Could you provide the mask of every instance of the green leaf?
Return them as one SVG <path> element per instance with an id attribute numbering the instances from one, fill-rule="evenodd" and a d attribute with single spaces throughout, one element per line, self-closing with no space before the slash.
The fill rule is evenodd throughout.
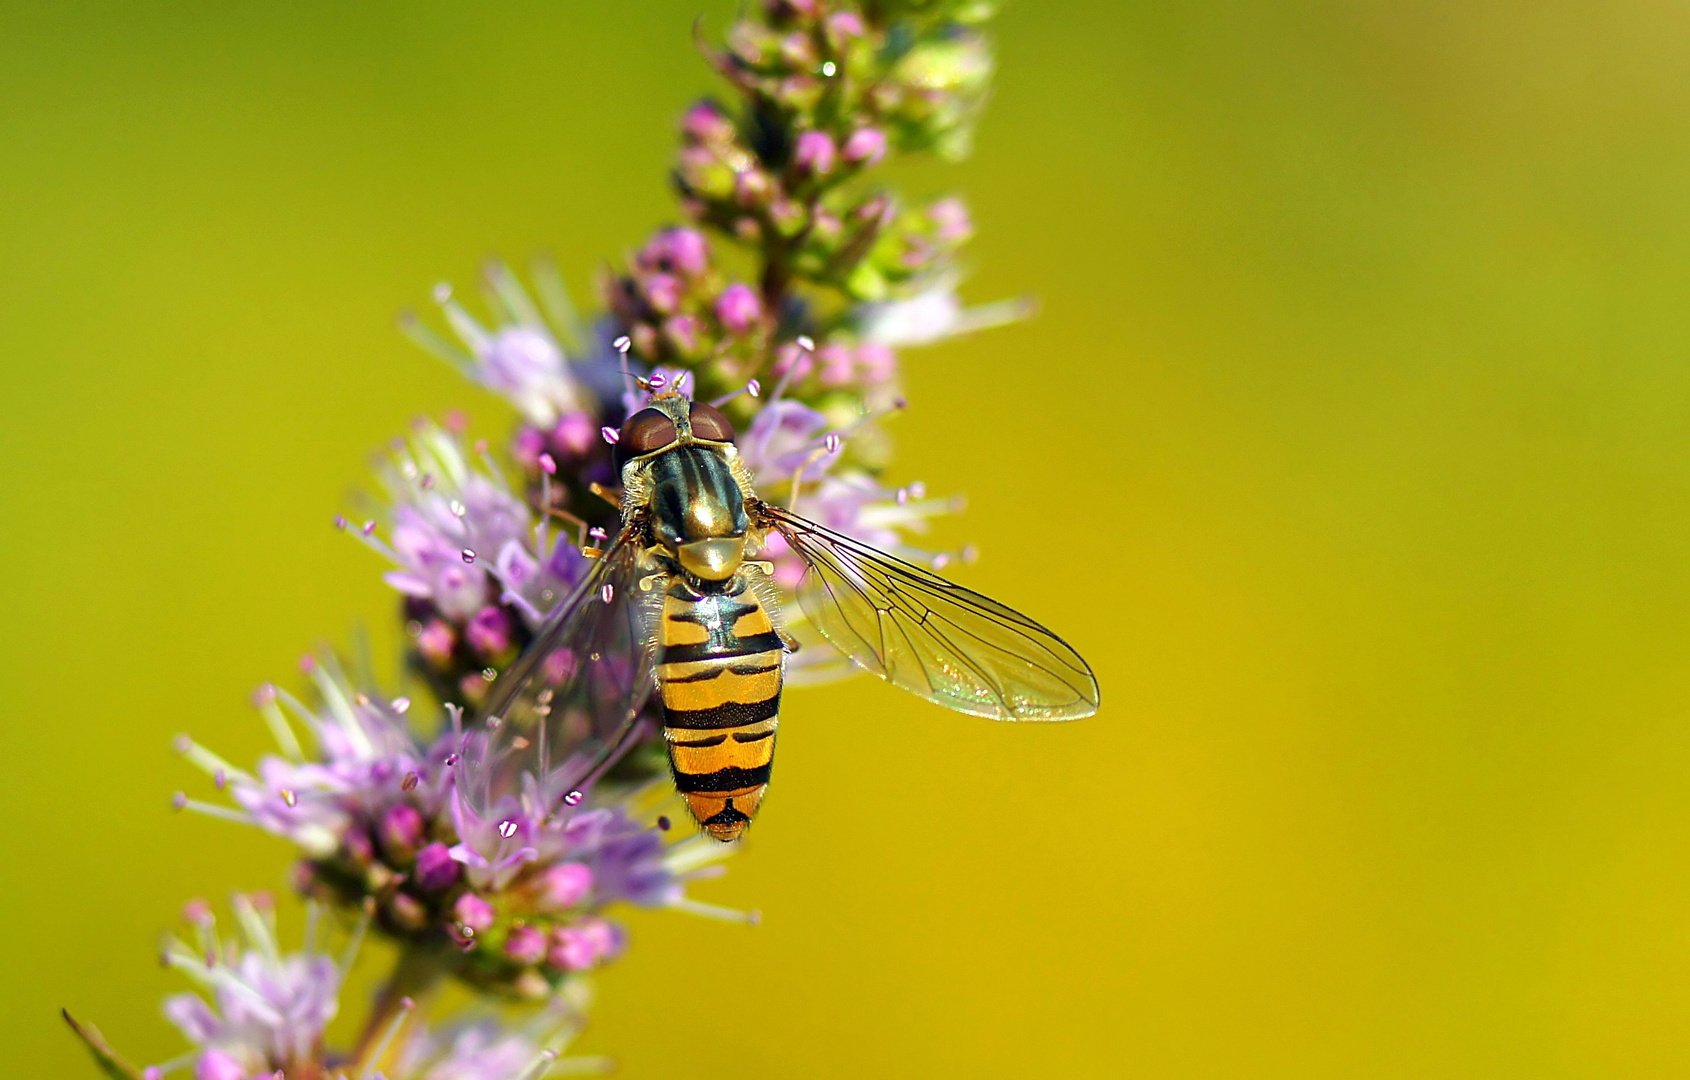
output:
<path id="1" fill-rule="evenodd" d="M 69 1014 L 68 1010 L 60 1010 L 66 1022 L 89 1050 L 104 1075 L 115 1080 L 143 1080 L 141 1072 L 126 1062 L 112 1050 L 96 1027 L 82 1025 Z"/>

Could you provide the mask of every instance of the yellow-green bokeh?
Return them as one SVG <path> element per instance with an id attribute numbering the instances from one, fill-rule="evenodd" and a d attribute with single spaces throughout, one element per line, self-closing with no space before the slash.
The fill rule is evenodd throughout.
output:
<path id="1" fill-rule="evenodd" d="M 1690 13 L 1660 2 L 1122 3 L 1022 0 L 1002 16 L 1000 87 L 969 164 L 908 170 L 910 184 L 957 186 L 978 212 L 969 296 L 1039 295 L 1038 320 L 907 356 L 912 412 L 898 422 L 899 476 L 971 496 L 948 540 L 977 539 L 987 557 L 966 579 L 1058 626 L 1099 668 L 1105 711 L 1080 725 L 1028 730 L 948 716 L 869 681 L 790 695 L 774 793 L 746 851 L 703 897 L 766 912 L 757 930 L 660 913 L 633 917 L 633 951 L 606 976 L 585 1049 L 617 1054 L 628 1077 L 1642 1077 L 1690 1071 L 1690 133 Z M 200 781 L 168 748 L 183 729 L 245 761 L 265 746 L 245 695 L 318 642 L 394 641 L 380 564 L 327 525 L 365 481 L 368 455 L 415 416 L 464 404 L 481 433 L 502 434 L 501 408 L 398 338 L 390 319 L 444 277 L 468 284 L 482 255 L 552 250 L 578 288 L 672 212 L 663 178 L 676 112 L 711 82 L 688 42 L 695 13 L 722 24 L 725 0 L 555 0 L 523 4 L 24 4 L 0 9 L 0 324 L 3 599 L 0 1074 L 90 1076 L 54 1012 L 67 1004 L 143 1061 L 177 1051 L 156 1000 L 180 984 L 151 957 L 183 898 L 282 884 L 287 849 L 252 832 L 168 812 L 169 793 Z"/>

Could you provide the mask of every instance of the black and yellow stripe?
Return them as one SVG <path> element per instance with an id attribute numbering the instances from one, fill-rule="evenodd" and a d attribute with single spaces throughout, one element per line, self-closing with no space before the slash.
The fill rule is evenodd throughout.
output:
<path id="1" fill-rule="evenodd" d="M 664 652 L 659 674 L 666 719 L 665 736 L 676 788 L 701 826 L 719 841 L 736 840 L 753 818 L 768 784 L 772 763 L 782 682 L 783 648 L 766 610 L 741 576 L 734 578 L 722 591 L 698 593 L 677 580 L 666 595 L 660 628 Z"/>

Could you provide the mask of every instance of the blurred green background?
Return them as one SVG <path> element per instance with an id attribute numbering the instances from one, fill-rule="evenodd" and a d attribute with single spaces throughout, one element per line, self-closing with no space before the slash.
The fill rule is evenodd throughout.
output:
<path id="1" fill-rule="evenodd" d="M 1038 293 L 1036 321 L 909 355 L 897 478 L 968 491 L 971 511 L 952 531 L 986 552 L 964 578 L 1055 625 L 1095 662 L 1106 693 L 1102 716 L 1059 729 L 1024 730 L 948 716 L 870 680 L 791 695 L 775 791 L 745 853 L 704 898 L 765 911 L 757 930 L 664 913 L 635 916 L 632 953 L 607 973 L 584 1049 L 615 1054 L 631 1077 L 1639 1077 L 1690 1070 L 1690 243 L 1690 10 L 1660 2 L 1023 2 L 1000 19 L 1000 86 L 969 164 L 907 169 L 910 184 L 959 188 L 977 209 L 971 299 Z M 695 14 L 723 24 L 726 0 L 560 0 L 522 4 L 13 3 L 0 8 L 0 421 L 4 629 L 0 1028 L 7 1076 L 92 1076 L 55 1013 L 68 1004 L 142 1061 L 179 1050 L 156 1000 L 182 984 L 151 958 L 184 898 L 282 884 L 288 849 L 254 832 L 169 812 L 169 793 L 200 781 L 168 748 L 182 729 L 244 761 L 266 746 L 246 695 L 320 641 L 395 640 L 381 564 L 328 526 L 366 480 L 369 455 L 415 416 L 465 404 L 480 434 L 503 435 L 502 408 L 399 338 L 391 319 L 444 277 L 468 286 L 483 255 L 554 251 L 576 289 L 673 213 L 664 180 L 676 114 L 712 82 L 688 43 Z"/>

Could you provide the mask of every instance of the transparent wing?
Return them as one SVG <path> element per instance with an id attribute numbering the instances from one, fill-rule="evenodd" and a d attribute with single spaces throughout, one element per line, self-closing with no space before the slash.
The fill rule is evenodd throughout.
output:
<path id="1" fill-rule="evenodd" d="M 515 796 L 547 814 L 572 791 L 581 787 L 631 743 L 639 714 L 654 685 L 653 595 L 639 590 L 643 555 L 630 530 L 624 530 L 572 594 L 559 604 L 521 658 L 498 679 L 480 716 L 465 734 L 455 774 L 465 797 L 478 813 L 487 814 L 500 800 Z"/>
<path id="2" fill-rule="evenodd" d="M 796 590 L 799 604 L 817 630 L 858 665 L 900 687 L 960 712 L 1003 720 L 1050 721 L 1077 719 L 1097 712 L 1100 691 L 1091 669 L 1072 648 L 1040 624 L 993 600 L 779 508 L 765 504 L 758 511 L 763 524 L 777 530 L 808 567 Z"/>

